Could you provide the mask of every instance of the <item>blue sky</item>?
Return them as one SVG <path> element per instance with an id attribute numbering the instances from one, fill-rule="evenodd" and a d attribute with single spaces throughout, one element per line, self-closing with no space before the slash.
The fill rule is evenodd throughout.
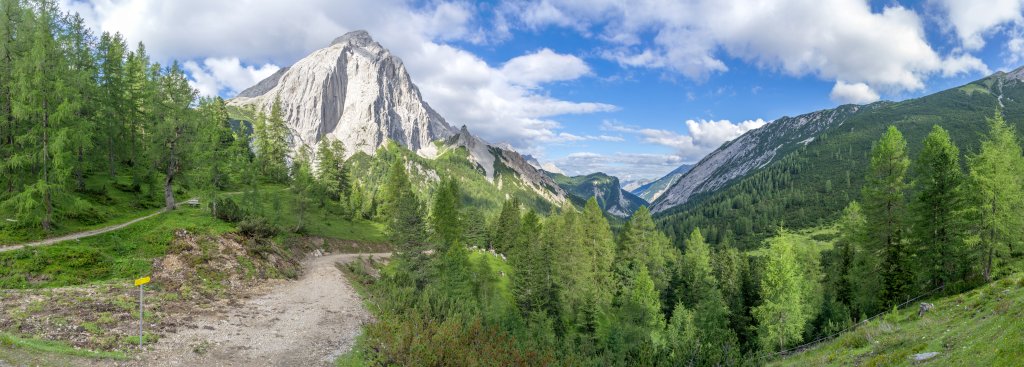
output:
<path id="1" fill-rule="evenodd" d="M 1024 64 L 1024 0 L 971 1 L 955 0 L 904 1 L 814 0 L 745 1 L 735 0 L 656 1 L 552 0 L 506 2 L 471 2 L 363 0 L 225 1 L 64 0 L 64 8 L 82 13 L 94 29 L 122 32 L 132 43 L 142 40 L 157 61 L 182 60 L 200 93 L 230 96 L 351 30 L 364 29 L 403 60 L 427 101 L 454 125 L 465 125 L 492 143 L 506 142 L 572 174 L 602 171 L 627 179 L 655 178 L 684 163 L 693 163 L 725 141 L 779 117 L 796 115 L 841 104 L 916 98 Z"/>

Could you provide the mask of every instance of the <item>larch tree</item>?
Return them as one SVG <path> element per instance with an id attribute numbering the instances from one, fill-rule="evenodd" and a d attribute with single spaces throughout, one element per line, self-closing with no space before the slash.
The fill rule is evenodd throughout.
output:
<path id="1" fill-rule="evenodd" d="M 634 212 L 624 227 L 619 242 L 617 260 L 620 264 L 632 261 L 644 264 L 647 268 L 658 292 L 663 295 L 663 301 L 667 301 L 667 291 L 673 276 L 673 270 L 677 264 L 679 257 L 678 250 L 670 246 L 670 241 L 661 231 L 657 229 L 649 211 L 646 206 L 642 206 Z"/>
<path id="2" fill-rule="evenodd" d="M 100 111 L 98 117 L 99 124 L 96 145 L 105 147 L 105 156 L 108 173 L 112 179 L 116 175 L 121 152 L 117 151 L 124 145 L 119 143 L 123 137 L 123 123 L 126 111 L 125 93 L 126 89 L 124 68 L 127 54 L 127 47 L 123 37 L 120 33 L 111 34 L 104 31 L 98 44 L 99 66 L 100 71 L 99 84 Z"/>
<path id="3" fill-rule="evenodd" d="M 174 186 L 180 175 L 191 169 L 192 159 L 197 127 L 196 122 L 195 111 L 191 107 L 196 100 L 197 92 L 190 86 L 187 77 L 176 62 L 161 77 L 158 98 L 160 102 L 160 119 L 155 125 L 153 133 L 154 138 L 151 149 L 154 153 L 156 166 L 161 168 L 164 174 L 163 191 L 166 211 L 175 209 Z"/>
<path id="4" fill-rule="evenodd" d="M 965 225 L 964 211 L 966 207 L 962 184 L 964 180 L 959 158 L 960 151 L 952 142 L 948 133 L 936 124 L 925 140 L 922 151 L 914 163 L 913 167 L 916 196 L 911 206 L 913 223 L 912 238 L 915 250 L 921 260 L 918 268 L 923 282 L 929 287 L 935 287 L 947 284 L 963 275 L 962 261 L 964 245 Z"/>
<path id="5" fill-rule="evenodd" d="M 753 314 L 758 323 L 758 337 L 761 347 L 766 351 L 779 351 L 792 344 L 801 340 L 805 325 L 807 321 L 804 302 L 802 295 L 803 281 L 792 243 L 784 236 L 776 238 L 771 242 L 768 261 L 762 279 L 760 293 L 762 301 L 761 305 L 753 309 Z"/>
<path id="6" fill-rule="evenodd" d="M 976 154 L 969 157 L 969 178 L 975 231 L 980 242 L 977 247 L 982 276 L 986 282 L 992 280 L 994 270 L 1004 256 L 1016 246 L 1021 246 L 1024 223 L 1024 188 L 1021 181 L 1024 176 L 1024 159 L 1014 129 L 1007 124 L 998 110 L 994 117 L 988 120 L 989 132 L 982 141 L 980 151 Z"/>
<path id="7" fill-rule="evenodd" d="M 40 1 L 34 21 L 28 33 L 32 40 L 31 47 L 26 54 L 15 63 L 14 82 L 12 93 L 12 113 L 14 118 L 25 122 L 23 129 L 16 131 L 15 142 L 17 148 L 4 164 L 5 168 L 29 177 L 22 190 L 9 198 L 7 204 L 15 207 L 18 217 L 25 222 L 37 221 L 45 231 L 52 231 L 57 214 L 78 201 L 69 192 L 69 180 L 73 165 L 72 144 L 71 137 L 73 125 L 76 121 L 79 101 L 70 85 L 64 82 L 70 71 L 56 37 L 59 30 L 59 10 L 53 1 Z"/>
<path id="8" fill-rule="evenodd" d="M 344 145 L 340 140 L 325 138 L 318 146 L 316 155 L 317 161 L 317 179 L 320 184 L 324 188 L 328 198 L 334 201 L 348 201 L 350 190 L 345 163 L 345 150 Z"/>
<path id="9" fill-rule="evenodd" d="M 909 258 L 910 254 L 904 241 L 906 206 L 904 192 L 908 186 L 905 179 L 909 164 L 906 149 L 906 142 L 900 132 L 894 126 L 890 126 L 887 131 L 872 149 L 868 172 L 862 189 L 863 207 L 868 227 L 872 229 L 866 239 L 866 250 L 879 255 L 882 260 L 879 271 L 882 277 L 883 286 L 881 300 L 887 305 L 894 304 L 910 293 L 913 282 L 913 269 Z"/>

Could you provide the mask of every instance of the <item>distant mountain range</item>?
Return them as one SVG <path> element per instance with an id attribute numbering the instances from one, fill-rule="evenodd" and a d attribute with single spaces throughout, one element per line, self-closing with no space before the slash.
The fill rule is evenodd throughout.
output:
<path id="1" fill-rule="evenodd" d="M 850 201 L 859 199 L 871 148 L 890 124 L 897 127 L 905 136 L 911 158 L 916 158 L 925 137 L 936 123 L 946 129 L 964 156 L 977 152 L 981 138 L 987 133 L 986 119 L 1001 110 L 1008 123 L 1017 128 L 1018 133 L 1024 131 L 1024 67 L 1010 72 L 1000 72 L 965 85 L 918 98 L 895 102 L 881 101 L 866 105 L 846 105 L 792 117 L 783 117 L 726 143 L 705 157 L 681 177 L 652 203 L 652 209 L 664 229 L 678 241 L 694 227 L 700 227 L 712 241 L 732 238 L 753 247 L 759 239 L 783 226 L 790 228 L 810 227 L 830 223 Z"/>
<path id="2" fill-rule="evenodd" d="M 592 197 L 596 198 L 599 206 L 608 214 L 619 218 L 627 218 L 642 205 L 647 205 L 646 201 L 629 192 L 622 189 L 618 178 L 600 172 L 591 174 L 572 177 L 557 173 L 547 172 L 550 177 L 570 195 L 570 199 L 580 206 Z"/>
<path id="3" fill-rule="evenodd" d="M 659 179 L 640 184 L 633 188 L 623 187 L 627 190 L 648 202 L 653 202 L 659 198 L 676 180 L 691 169 L 694 165 L 684 164 Z"/>

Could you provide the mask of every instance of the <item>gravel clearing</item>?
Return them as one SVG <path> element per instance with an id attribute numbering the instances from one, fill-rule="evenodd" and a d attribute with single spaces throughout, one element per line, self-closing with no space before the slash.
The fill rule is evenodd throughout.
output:
<path id="1" fill-rule="evenodd" d="M 362 256 L 386 257 L 390 254 L 378 254 L 332 254 L 306 260 L 304 276 L 297 280 L 276 282 L 267 286 L 260 295 L 239 303 L 222 313 L 198 316 L 172 334 L 165 336 L 141 356 L 142 365 L 159 366 L 330 366 L 335 358 L 351 349 L 364 324 L 372 321 L 372 316 L 363 308 L 361 299 L 334 264 L 347 262 Z"/>

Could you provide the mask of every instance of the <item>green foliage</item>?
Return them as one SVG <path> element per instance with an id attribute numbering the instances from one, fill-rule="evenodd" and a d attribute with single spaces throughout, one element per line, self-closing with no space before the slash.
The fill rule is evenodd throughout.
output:
<path id="1" fill-rule="evenodd" d="M 981 144 L 980 152 L 969 157 L 969 177 L 974 225 L 979 245 L 978 255 L 981 260 L 980 268 L 985 281 L 991 281 L 994 271 L 1013 248 L 1015 244 L 1019 245 L 1024 239 L 1024 218 L 1021 214 L 1024 209 L 1024 190 L 1021 179 L 1024 174 L 1024 159 L 1014 129 L 1006 124 L 1001 113 L 997 112 L 994 118 L 988 119 L 989 132 Z"/>
<path id="2" fill-rule="evenodd" d="M 912 243 L 922 265 L 918 271 L 919 277 L 927 289 L 964 279 L 967 271 L 964 258 L 967 254 L 964 241 L 966 235 L 964 178 L 961 170 L 959 150 L 953 144 L 947 131 L 936 125 L 924 141 L 924 147 L 914 163 L 914 182 L 917 194 L 911 206 L 913 223 Z"/>
<path id="3" fill-rule="evenodd" d="M 668 238 L 656 228 L 648 210 L 645 206 L 641 206 L 625 225 L 620 236 L 617 254 L 617 260 L 621 263 L 631 263 L 642 264 L 646 266 L 658 292 L 663 295 L 662 300 L 669 301 L 669 296 L 668 288 L 673 277 L 673 270 L 677 267 L 680 255 L 678 249 L 671 247 Z"/>
<path id="4" fill-rule="evenodd" d="M 253 123 L 254 133 L 254 142 L 257 165 L 261 173 L 262 178 L 268 182 L 275 183 L 284 183 L 288 181 L 287 157 L 288 149 L 287 141 L 289 132 L 284 120 L 280 98 L 274 98 L 269 117 L 261 112 Z"/>
<path id="5" fill-rule="evenodd" d="M 445 177 L 441 182 L 435 195 L 432 209 L 430 215 L 430 221 L 433 239 L 440 245 L 445 246 L 456 244 L 462 244 L 463 230 L 463 218 L 461 210 L 461 200 L 459 188 L 457 183 L 452 177 Z"/>
<path id="6" fill-rule="evenodd" d="M 677 297 L 687 308 L 694 307 L 702 300 L 710 298 L 712 293 L 717 292 L 717 286 L 711 266 L 711 252 L 699 229 L 694 229 L 686 243 L 685 250 L 681 260 L 682 264 L 680 272 L 680 286 L 677 291 Z"/>
<path id="7" fill-rule="evenodd" d="M 758 322 L 758 336 L 763 349 L 778 351 L 801 340 L 805 324 L 808 320 L 807 310 L 814 305 L 807 305 L 803 295 L 804 280 L 797 262 L 792 243 L 784 236 L 771 241 L 770 255 L 761 283 L 761 305 L 753 309 L 753 313 Z"/>
<path id="8" fill-rule="evenodd" d="M 906 149 L 906 143 L 900 131 L 891 125 L 888 130 L 872 149 L 870 165 L 862 191 L 864 210 L 867 226 L 872 229 L 866 239 L 865 247 L 867 251 L 883 255 L 878 270 L 881 274 L 882 288 L 881 299 L 884 304 L 889 305 L 897 303 L 911 292 L 913 281 L 913 271 L 909 260 L 911 255 L 904 241 L 905 228 L 905 204 L 904 193 L 908 186 L 904 180 L 909 164 Z"/>

